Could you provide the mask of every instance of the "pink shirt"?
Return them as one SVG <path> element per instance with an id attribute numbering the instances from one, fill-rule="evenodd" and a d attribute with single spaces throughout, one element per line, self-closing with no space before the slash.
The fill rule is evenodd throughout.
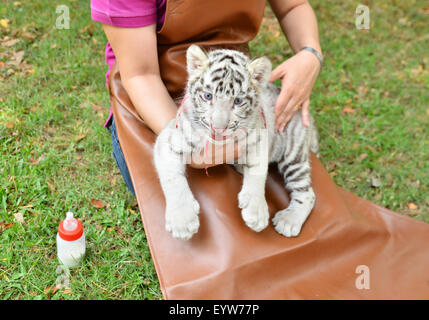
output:
<path id="1" fill-rule="evenodd" d="M 166 0 L 91 0 L 91 15 L 93 20 L 106 24 L 118 27 L 131 28 L 143 27 L 157 23 L 157 30 L 161 28 L 165 18 Z M 105 50 L 105 59 L 108 66 L 108 70 L 106 74 L 106 86 L 108 86 L 108 79 L 111 68 L 115 61 L 115 55 L 109 43 L 107 42 Z M 112 110 L 110 110 L 110 114 L 105 126 L 109 123 L 112 114 Z"/>

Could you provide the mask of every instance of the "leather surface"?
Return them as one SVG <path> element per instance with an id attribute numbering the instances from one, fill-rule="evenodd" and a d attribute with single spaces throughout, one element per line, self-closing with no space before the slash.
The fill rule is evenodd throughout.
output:
<path id="1" fill-rule="evenodd" d="M 285 238 L 276 232 L 271 224 L 263 231 L 257 234 L 244 225 L 238 206 L 237 195 L 240 190 L 242 178 L 232 167 L 225 165 L 209 168 L 209 176 L 205 175 L 204 170 L 188 169 L 188 180 L 192 190 L 201 207 L 199 232 L 189 241 L 176 240 L 165 229 L 165 201 L 152 160 L 153 145 L 156 137 L 140 118 L 121 84 L 119 71 L 115 65 L 110 74 L 110 95 L 120 143 L 131 175 L 147 238 L 164 298 L 169 299 L 429 299 L 429 225 L 395 213 L 356 196 L 336 186 L 319 160 L 312 155 L 312 180 L 317 199 L 314 209 L 297 238 Z M 185 42 L 200 42 L 192 36 L 198 30 L 215 28 L 222 20 L 204 21 L 196 19 L 196 11 L 180 11 L 171 3 L 184 3 L 188 1 L 168 1 L 166 24 L 161 31 L 165 54 L 160 60 L 163 76 L 172 93 L 180 91 L 185 82 L 183 52 Z M 288 205 L 289 198 L 278 172 L 271 166 L 266 188 L 266 196 L 271 216 Z M 241 35 L 254 36 L 253 28 L 259 25 L 263 8 L 258 7 L 263 1 L 256 1 L 242 17 L 251 17 L 252 26 L 242 31 L 237 29 L 234 35 L 246 41 Z M 355 282 L 360 275 L 355 271 L 360 264 L 369 267 L 369 289 L 358 289 Z M 225 5 L 225 15 L 236 10 L 231 3 L 241 2 L 217 0 L 207 2 Z M 172 27 L 186 29 L 184 38 L 173 38 Z M 174 12 L 187 12 L 188 20 L 173 20 Z M 223 32 L 212 34 L 214 44 L 222 43 Z"/>

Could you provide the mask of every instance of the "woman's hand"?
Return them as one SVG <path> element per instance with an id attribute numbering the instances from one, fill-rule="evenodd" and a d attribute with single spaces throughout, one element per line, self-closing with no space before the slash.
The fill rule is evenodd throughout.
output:
<path id="1" fill-rule="evenodd" d="M 215 144 L 208 142 L 204 150 L 197 154 L 193 154 L 190 162 L 190 166 L 197 169 L 202 169 L 212 167 L 220 164 L 227 163 L 232 163 L 241 156 L 241 149 L 240 144 L 235 142 L 231 142 L 224 144 Z"/>
<path id="2" fill-rule="evenodd" d="M 281 91 L 275 105 L 275 124 L 276 128 L 279 132 L 283 131 L 285 126 L 297 110 L 302 106 L 302 121 L 305 126 L 309 125 L 308 117 L 310 101 L 310 94 L 315 82 L 321 67 L 320 62 L 314 54 L 305 50 L 299 52 L 292 57 L 281 64 L 272 71 L 270 78 L 271 82 L 280 78 L 282 82 L 282 86 Z"/>

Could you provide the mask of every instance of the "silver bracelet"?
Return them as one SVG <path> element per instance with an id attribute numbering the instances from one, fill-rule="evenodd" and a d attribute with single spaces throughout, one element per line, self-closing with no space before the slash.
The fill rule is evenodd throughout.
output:
<path id="1" fill-rule="evenodd" d="M 299 51 L 306 50 L 312 52 L 317 58 L 319 61 L 322 69 L 323 63 L 323 59 L 321 55 L 318 51 L 311 47 L 307 46 L 304 47 L 300 49 L 302 50 Z"/>

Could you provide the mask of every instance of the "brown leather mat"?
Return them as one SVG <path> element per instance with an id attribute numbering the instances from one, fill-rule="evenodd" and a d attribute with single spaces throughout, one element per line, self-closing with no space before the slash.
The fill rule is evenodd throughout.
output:
<path id="1" fill-rule="evenodd" d="M 115 68 L 110 75 L 111 99 L 120 143 L 132 178 L 146 234 L 163 294 L 166 299 L 429 299 L 429 225 L 395 213 L 360 198 L 336 186 L 318 159 L 312 156 L 312 177 L 317 200 L 314 209 L 298 238 L 285 238 L 276 232 L 271 225 L 257 234 L 244 225 L 238 208 L 237 197 L 241 184 L 241 176 L 229 166 L 225 165 L 209 169 L 209 176 L 202 170 L 189 169 L 189 183 L 201 207 L 199 232 L 189 241 L 176 240 L 164 229 L 164 199 L 152 161 L 152 150 L 155 136 L 143 123 L 137 114 L 121 84 L 119 72 Z M 288 203 L 288 196 L 276 171 L 272 169 L 267 182 L 266 195 L 272 217 L 277 210 L 285 208 Z M 369 273 L 369 289 L 357 289 L 356 281 L 360 274 L 356 273 L 357 266 L 367 266 Z"/>

